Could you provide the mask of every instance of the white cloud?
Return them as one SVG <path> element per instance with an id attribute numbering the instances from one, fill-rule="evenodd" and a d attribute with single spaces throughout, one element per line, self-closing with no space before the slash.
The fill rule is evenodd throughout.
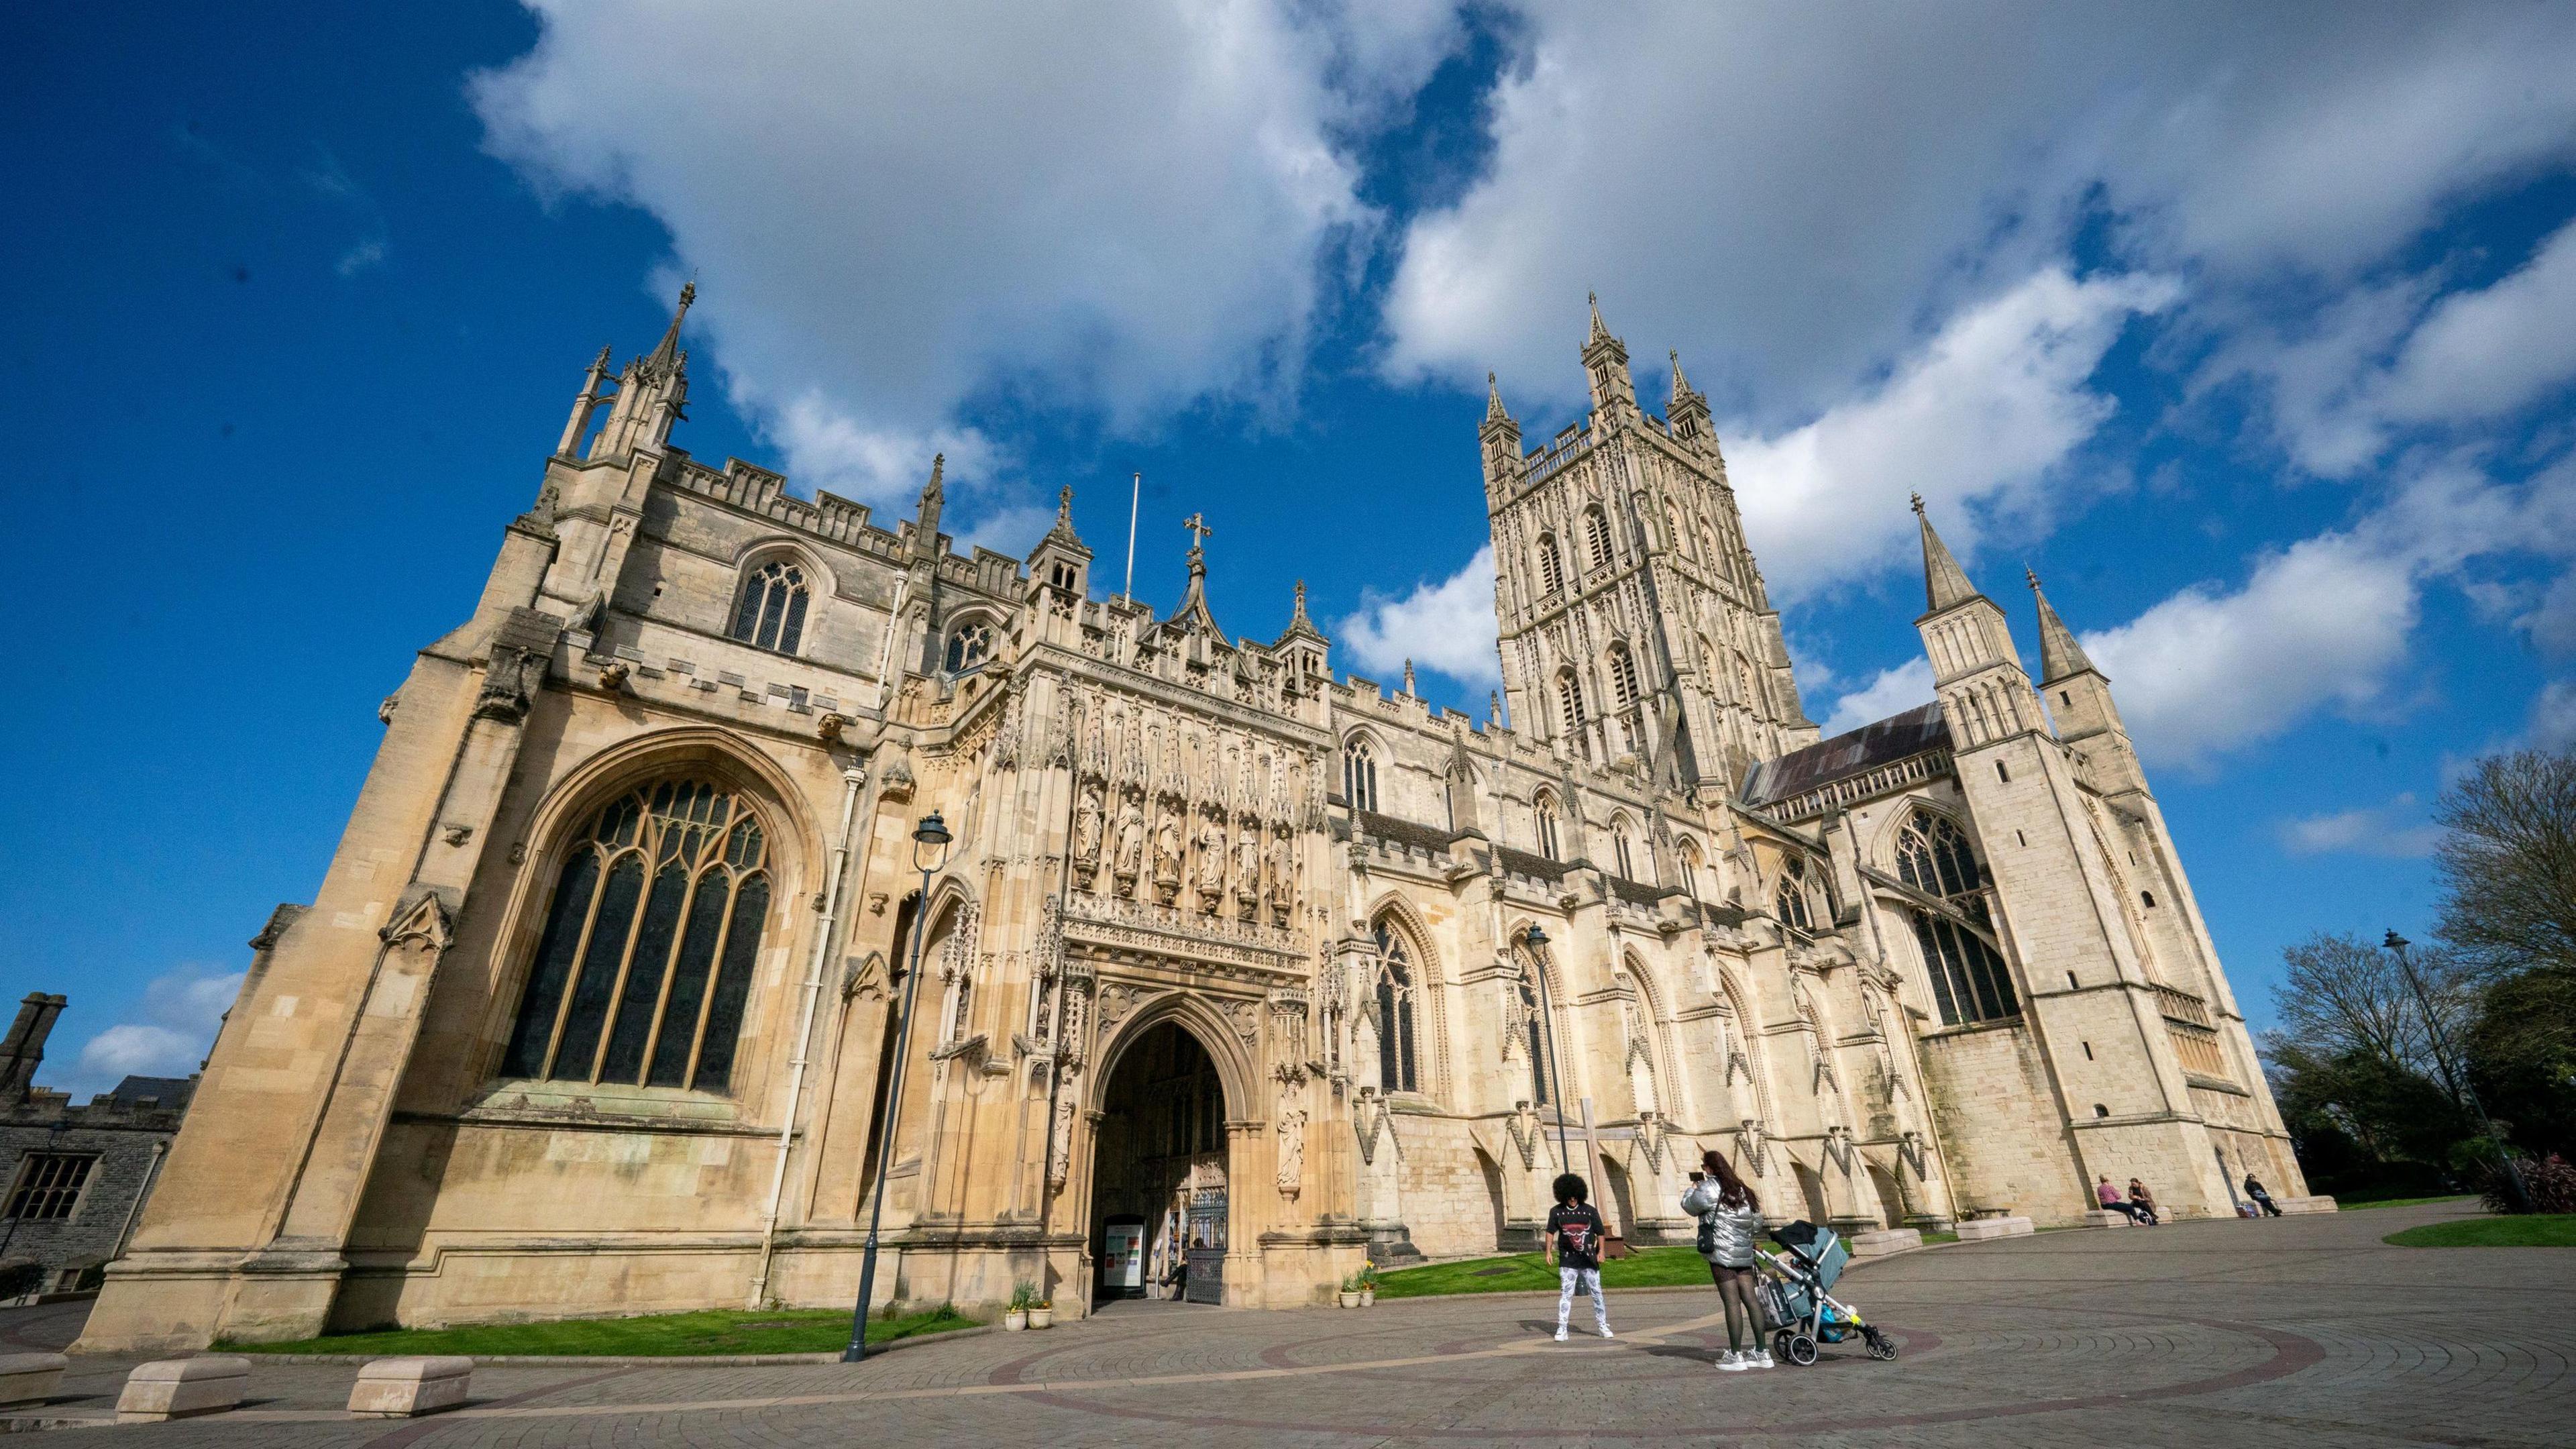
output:
<path id="1" fill-rule="evenodd" d="M 2424 813 L 2411 792 L 2381 805 L 2356 808 L 2284 821 L 2278 830 L 2284 850 L 2294 855 L 2357 854 L 2401 858 L 2429 857 L 2440 839 L 2440 829 L 2422 818 Z"/>
<path id="2" fill-rule="evenodd" d="M 2547 750 L 2558 750 L 2576 747 L 2576 679 L 2562 679 L 2548 683 L 2533 700 L 2529 715 L 2528 737 L 2532 747 Z"/>
<path id="3" fill-rule="evenodd" d="M 364 271 L 383 264 L 388 254 L 388 245 L 383 239 L 370 239 L 359 242 L 344 252 L 335 264 L 335 273 L 344 278 L 351 278 Z"/>
<path id="4" fill-rule="evenodd" d="M 1494 606 L 1495 562 L 1491 544 L 1481 547 L 1462 569 L 1444 580 L 1419 582 L 1410 593 L 1398 599 L 1365 592 L 1360 610 L 1338 622 L 1334 643 L 1363 666 L 1393 681 L 1407 660 L 1467 685 L 1491 688 L 1500 681 Z"/>
<path id="5" fill-rule="evenodd" d="M 1867 685 L 1839 696 L 1821 729 L 1826 738 L 1853 730 L 1927 703 L 1936 697 L 1929 659 L 1917 658 L 1879 672 Z"/>
<path id="6" fill-rule="evenodd" d="M 224 1013 L 234 1004 L 245 974 L 185 965 L 151 980 L 124 1020 L 102 1029 L 81 1046 L 65 1088 L 78 1100 L 112 1089 L 126 1074 L 183 1077 L 194 1074 L 210 1045 Z"/>
<path id="7" fill-rule="evenodd" d="M 699 271 L 702 297 L 692 322 L 712 337 L 731 398 L 784 448 L 798 480 L 885 501 L 920 485 L 913 463 L 969 397 L 994 389 L 1136 425 L 1203 397 L 1276 401 L 1294 390 L 1335 259 L 1377 224 L 1359 196 L 1348 134 L 1395 114 L 1456 38 L 1444 5 L 1309 5 L 1263 0 L 1204 6 L 1145 0 L 1045 12 L 998 4 L 678 3 L 638 10 L 586 0 L 536 0 L 544 28 L 534 51 L 470 85 L 491 148 L 545 191 L 644 207 L 669 229 L 678 271 Z"/>
<path id="8" fill-rule="evenodd" d="M 1784 436 L 1740 438 L 1728 448 L 1729 474 L 1738 492 L 1747 535 L 1777 595 L 1789 600 L 1839 582 L 1869 577 L 1918 556 L 1906 496 L 1919 491 L 1932 506 L 1946 542 L 1965 559 L 1974 555 L 1980 514 L 1960 506 L 1973 503 L 2008 512 L 2043 511 L 2042 483 L 2113 412 L 2113 402 L 2086 384 L 2130 317 L 2169 305 L 2179 288 L 2168 279 L 2129 276 L 2079 280 L 2050 268 L 1955 316 L 1888 380 Z"/>
<path id="9" fill-rule="evenodd" d="M 2435 270 L 2353 290 L 2326 308 L 2298 337 L 2284 338 L 2256 331 L 2228 346 L 2206 371 L 2202 383 L 2243 372 L 2270 383 L 2275 431 L 2304 468 L 2325 477 L 2350 477 L 2378 461 L 2405 428 L 2473 423 L 2513 415 L 2576 375 L 2576 222 L 2544 241 L 2520 267 L 2485 288 L 2440 294 L 2442 278 Z"/>
<path id="10" fill-rule="evenodd" d="M 2473 558 L 2521 547 L 2553 499 L 2544 489 L 2499 486 L 2458 459 L 2434 461 L 2402 482 L 2390 499 L 2346 529 L 2328 531 L 2260 555 L 2244 585 L 2229 592 L 2204 583 L 2179 590 L 2125 625 L 2082 637 L 2087 651 L 2113 680 L 2118 704 L 2143 759 L 2192 766 L 2283 732 L 2322 705 L 2356 711 L 2384 704 L 2391 677 L 2405 661 L 2425 581 L 2450 575 Z"/>
<path id="11" fill-rule="evenodd" d="M 1680 345 L 1700 383 L 1765 429 L 1818 411 L 1904 349 L 1919 324 L 2065 254 L 2076 229 L 2107 214 L 2107 240 L 2130 267 L 2193 272 L 2214 293 L 2285 274 L 2335 285 L 2395 254 L 2452 202 L 2576 154 L 2576 12 L 2560 7 L 2342 8 L 2327 24 L 2303 10 L 2241 5 L 1896 7 L 1731 6 L 1664 0 L 1620 6 L 1521 6 L 1522 51 L 1492 98 L 1492 166 L 1453 204 L 1412 221 L 1386 307 L 1388 371 L 1473 385 L 1491 367 L 1522 392 L 1577 398 L 1583 292 L 1598 288 L 1613 324 L 1652 325 L 1639 353 Z"/>

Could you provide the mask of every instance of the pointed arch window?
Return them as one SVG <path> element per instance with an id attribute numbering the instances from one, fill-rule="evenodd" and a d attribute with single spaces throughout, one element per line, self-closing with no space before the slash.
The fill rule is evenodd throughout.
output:
<path id="1" fill-rule="evenodd" d="M 1804 933 L 1812 933 L 1814 929 L 1808 885 L 1807 865 L 1803 857 L 1794 855 L 1786 858 L 1775 893 L 1775 917 L 1783 925 Z"/>
<path id="2" fill-rule="evenodd" d="M 1611 829 L 1617 872 L 1622 878 L 1632 880 L 1638 879 L 1634 869 L 1630 824 L 1623 816 L 1612 820 Z"/>
<path id="3" fill-rule="evenodd" d="M 1633 709 L 1642 697 L 1638 673 L 1632 652 L 1623 642 L 1613 646 L 1610 655 L 1610 669 L 1616 709 L 1623 714 Z"/>
<path id="4" fill-rule="evenodd" d="M 610 802 L 596 814 L 562 866 L 501 1067 L 506 1077 L 723 1091 L 727 1088 L 770 900 L 771 882 L 763 828 L 738 795 L 701 779 L 674 779 L 647 786 Z"/>
<path id="5" fill-rule="evenodd" d="M 1581 737 L 1587 718 L 1580 677 L 1569 667 L 1559 673 L 1557 683 L 1561 717 L 1563 721 L 1565 734 L 1570 737 Z"/>
<path id="6" fill-rule="evenodd" d="M 788 654 L 796 654 L 807 612 L 810 592 L 804 569 L 793 560 L 773 559 L 751 572 L 744 581 L 729 632 L 732 638 L 765 649 Z"/>
<path id="7" fill-rule="evenodd" d="M 1559 837 L 1559 814 L 1557 802 L 1552 795 L 1542 791 L 1537 796 L 1533 805 L 1538 849 L 1541 855 L 1552 861 L 1561 860 Z"/>
<path id="8" fill-rule="evenodd" d="M 1562 565 L 1557 541 L 1552 533 L 1543 533 L 1539 538 L 1537 548 L 1538 565 L 1543 595 L 1554 595 L 1562 591 L 1564 583 Z"/>
<path id="9" fill-rule="evenodd" d="M 2018 998 L 2007 965 L 1979 928 L 1991 921 L 1981 874 L 1968 839 L 1955 823 L 1928 810 L 1917 809 L 1899 833 L 1896 850 L 1898 874 L 1910 887 L 1952 902 L 1967 922 L 1930 910 L 1915 910 L 1913 925 L 1943 1023 L 1960 1024 L 2018 1016 Z"/>
<path id="10" fill-rule="evenodd" d="M 1345 795 L 1353 809 L 1375 813 L 1379 811 L 1376 768 L 1373 747 L 1365 735 L 1354 735 L 1346 743 L 1343 751 L 1345 771 Z"/>
<path id="11" fill-rule="evenodd" d="M 1586 509 L 1583 520 L 1590 567 L 1597 568 L 1607 567 L 1612 561 L 1613 555 L 1611 531 L 1606 514 L 1602 508 L 1596 505 Z"/>
<path id="12" fill-rule="evenodd" d="M 993 630 L 990 622 L 980 619 L 959 622 L 950 631 L 944 657 L 944 669 L 951 675 L 963 674 L 980 668 L 990 659 L 993 642 Z"/>
<path id="13" fill-rule="evenodd" d="M 1415 967 L 1403 937 L 1381 919 L 1374 932 L 1379 954 L 1375 993 L 1378 1010 L 1381 1083 L 1385 1091 L 1419 1091 L 1414 1005 Z"/>

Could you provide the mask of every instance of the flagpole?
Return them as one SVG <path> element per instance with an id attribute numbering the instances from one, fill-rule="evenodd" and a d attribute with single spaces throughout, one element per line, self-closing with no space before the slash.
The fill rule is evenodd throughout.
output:
<path id="1" fill-rule="evenodd" d="M 1122 591 L 1122 600 L 1132 605 L 1132 589 L 1138 509 L 1141 495 L 1141 470 L 1133 475 L 1131 486 L 1131 517 L 1127 553 L 1125 585 Z"/>

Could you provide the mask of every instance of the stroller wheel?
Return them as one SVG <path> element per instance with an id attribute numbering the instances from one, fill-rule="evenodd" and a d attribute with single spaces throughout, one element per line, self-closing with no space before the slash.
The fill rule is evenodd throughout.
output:
<path id="1" fill-rule="evenodd" d="M 1883 1361 L 1894 1361 L 1898 1355 L 1898 1349 L 1894 1342 L 1874 1327 L 1865 1330 L 1867 1349 L 1871 1358 Z"/>
<path id="2" fill-rule="evenodd" d="M 1792 1362 L 1801 1366 L 1813 1365 L 1818 1359 L 1817 1341 L 1804 1334 L 1796 1334 L 1789 1337 L 1785 1350 L 1786 1357 Z"/>
<path id="3" fill-rule="evenodd" d="M 1793 1331 L 1785 1328 L 1775 1332 L 1772 1350 L 1775 1357 L 1781 1359 L 1790 1359 Z"/>

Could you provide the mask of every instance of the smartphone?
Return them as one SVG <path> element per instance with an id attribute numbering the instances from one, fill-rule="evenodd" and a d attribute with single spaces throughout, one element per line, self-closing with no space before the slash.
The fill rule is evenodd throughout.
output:
<path id="1" fill-rule="evenodd" d="M 1690 1180 L 1696 1182 L 1704 1180 L 1705 1175 L 1703 1172 L 1693 1171 L 1688 1174 Z"/>

